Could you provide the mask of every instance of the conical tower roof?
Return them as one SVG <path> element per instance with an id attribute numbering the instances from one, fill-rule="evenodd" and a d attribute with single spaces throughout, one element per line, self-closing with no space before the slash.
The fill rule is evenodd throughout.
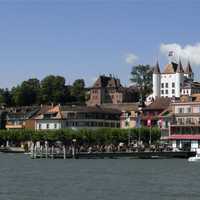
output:
<path id="1" fill-rule="evenodd" d="M 186 75 L 187 74 L 191 74 L 192 73 L 192 69 L 189 61 L 185 70 Z"/>
<path id="2" fill-rule="evenodd" d="M 181 61 L 180 59 L 179 62 L 176 72 L 177 73 L 184 73 L 184 72 Z"/>
<path id="3" fill-rule="evenodd" d="M 158 61 L 157 61 L 156 65 L 153 70 L 153 73 L 156 74 L 160 74 L 160 69 Z"/>

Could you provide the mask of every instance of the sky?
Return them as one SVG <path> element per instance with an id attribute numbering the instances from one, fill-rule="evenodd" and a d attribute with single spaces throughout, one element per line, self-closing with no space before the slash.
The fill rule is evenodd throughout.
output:
<path id="1" fill-rule="evenodd" d="M 84 78 L 86 82 L 87 86 L 91 86 L 95 79 L 102 74 L 112 74 L 119 78 L 124 85 L 129 85 L 130 74 L 132 66 L 139 64 L 147 64 L 154 65 L 158 59 L 161 68 L 169 62 L 167 56 L 169 51 L 174 51 L 175 56 L 182 59 L 184 64 L 189 59 L 193 67 L 196 79 L 200 80 L 200 10 L 200 0 L 139 0 L 28 0 L 0 0 L 0 88 L 10 88 L 30 78 L 36 78 L 41 79 L 50 74 L 57 75 L 63 75 L 66 79 L 66 84 L 72 84 L 75 79 Z"/>

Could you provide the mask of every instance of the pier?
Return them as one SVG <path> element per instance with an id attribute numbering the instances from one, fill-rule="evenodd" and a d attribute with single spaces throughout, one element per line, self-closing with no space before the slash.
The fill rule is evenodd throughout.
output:
<path id="1" fill-rule="evenodd" d="M 31 153 L 31 158 L 34 159 L 101 159 L 108 158 L 112 159 L 121 158 L 144 159 L 164 159 L 181 158 L 185 158 L 185 159 L 196 155 L 196 152 L 186 151 L 175 152 L 171 151 L 161 152 L 153 152 L 149 151 L 137 152 L 77 152 L 75 151 L 77 150 L 72 148 L 70 152 L 68 152 L 64 145 L 62 149 L 57 149 L 53 146 L 50 148 L 42 148 L 44 147 L 37 148 L 35 147 Z"/>

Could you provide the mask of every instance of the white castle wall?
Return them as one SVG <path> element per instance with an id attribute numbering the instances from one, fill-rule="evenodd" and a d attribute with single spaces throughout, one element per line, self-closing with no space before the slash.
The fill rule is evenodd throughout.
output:
<path id="1" fill-rule="evenodd" d="M 174 96 L 176 97 L 180 97 L 181 93 L 181 84 L 183 84 L 184 76 L 183 74 L 177 73 L 175 74 L 153 74 L 153 97 L 170 97 L 170 98 Z"/>
<path id="2" fill-rule="evenodd" d="M 160 97 L 160 76 L 162 75 L 158 74 L 153 74 L 153 96 L 154 98 L 159 97 Z"/>

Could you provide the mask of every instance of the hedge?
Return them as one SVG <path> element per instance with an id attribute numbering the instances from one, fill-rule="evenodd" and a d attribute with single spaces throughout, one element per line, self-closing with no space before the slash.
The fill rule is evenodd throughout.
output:
<path id="1" fill-rule="evenodd" d="M 106 144 L 113 143 L 113 144 L 121 142 L 127 143 L 129 136 L 133 140 L 139 140 L 139 136 L 144 143 L 148 143 L 150 138 L 150 131 L 151 133 L 152 144 L 156 142 L 160 139 L 161 134 L 159 128 L 153 128 L 151 129 L 144 127 L 141 128 L 126 129 L 110 128 L 85 129 L 64 129 L 48 131 L 43 130 L 39 131 L 27 130 L 0 130 L 0 144 L 7 142 L 5 141 L 10 141 L 18 143 L 19 142 L 32 141 L 36 142 L 37 141 L 47 141 L 51 142 L 60 141 L 64 143 L 71 143 L 72 139 L 76 139 L 78 143 L 99 144 Z"/>

